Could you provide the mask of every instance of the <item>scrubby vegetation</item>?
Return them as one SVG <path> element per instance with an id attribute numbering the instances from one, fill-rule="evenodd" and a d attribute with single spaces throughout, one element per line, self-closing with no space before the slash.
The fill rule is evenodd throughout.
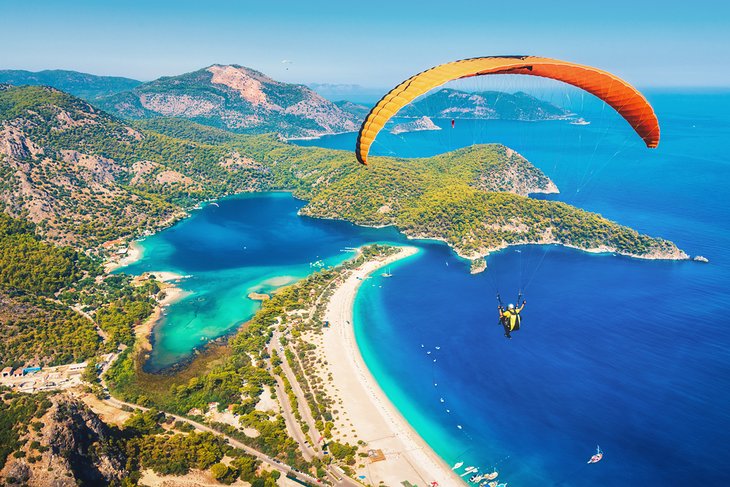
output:
<path id="1" fill-rule="evenodd" d="M 6 460 L 11 453 L 18 452 L 25 442 L 22 438 L 26 435 L 32 420 L 42 417 L 51 404 L 47 398 L 48 394 L 38 394 L 33 396 L 22 394 L 17 394 L 0 390 L 3 396 L 0 402 L 0 470 L 4 467 Z"/>
<path id="2" fill-rule="evenodd" d="M 0 213 L 0 365 L 17 367 L 24 364 L 51 365 L 82 361 L 102 352 L 115 350 L 119 344 L 131 345 L 134 341 L 133 326 L 151 314 L 154 299 L 150 297 L 160 291 L 156 281 L 147 281 L 143 286 L 131 287 L 129 276 L 105 276 L 96 261 L 69 247 L 58 247 L 43 241 L 36 235 L 33 225 Z M 85 310 L 94 317 L 95 323 L 73 310 L 72 306 Z"/>

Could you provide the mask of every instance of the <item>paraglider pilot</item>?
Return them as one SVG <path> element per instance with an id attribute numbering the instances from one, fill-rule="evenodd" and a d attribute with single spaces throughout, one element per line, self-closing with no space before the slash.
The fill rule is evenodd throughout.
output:
<path id="1" fill-rule="evenodd" d="M 511 339 L 511 332 L 515 331 L 520 329 L 521 319 L 520 314 L 526 304 L 526 300 L 522 300 L 521 304 L 518 308 L 513 304 L 509 304 L 505 310 L 504 306 L 498 294 L 498 307 L 500 318 L 500 323 L 503 327 L 505 332 L 505 336 L 507 339 Z M 521 296 L 520 294 L 517 302 L 519 303 Z"/>

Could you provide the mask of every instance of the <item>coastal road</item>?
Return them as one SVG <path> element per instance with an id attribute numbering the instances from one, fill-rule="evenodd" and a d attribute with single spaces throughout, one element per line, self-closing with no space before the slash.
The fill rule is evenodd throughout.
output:
<path id="1" fill-rule="evenodd" d="M 308 404 L 305 394 L 301 386 L 287 360 L 282 348 L 280 348 L 280 354 L 283 355 L 281 367 L 284 373 L 291 385 L 294 393 L 297 399 L 300 414 L 309 428 L 309 436 L 313 449 L 318 456 L 322 457 L 323 453 L 319 447 L 319 439 L 321 435 L 316 428 L 316 422 L 312 415 L 311 409 Z M 280 344 L 278 331 L 272 335 L 272 343 Z"/>
<path id="2" fill-rule="evenodd" d="M 282 409 L 282 414 L 289 434 L 298 444 L 306 461 L 310 461 L 314 458 L 321 455 L 310 446 L 306 436 L 293 412 L 292 406 L 286 391 L 283 379 L 279 376 L 273 373 L 273 365 L 269 359 L 268 367 L 276 382 L 276 384 L 274 388 Z M 276 331 L 269 343 L 268 351 L 271 357 L 278 344 L 279 343 Z M 296 382 L 292 383 L 290 378 L 289 380 L 293 390 Z M 282 367 L 287 359 L 286 358 L 282 357 Z M 298 396 L 296 401 L 301 402 Z"/>

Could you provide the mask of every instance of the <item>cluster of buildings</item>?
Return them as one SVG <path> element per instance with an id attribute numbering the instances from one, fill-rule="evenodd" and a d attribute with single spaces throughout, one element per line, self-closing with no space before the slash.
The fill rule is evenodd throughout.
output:
<path id="1" fill-rule="evenodd" d="M 69 364 L 50 367 L 28 366 L 14 368 L 5 366 L 0 372 L 0 384 L 22 392 L 35 392 L 44 390 L 63 389 L 82 384 L 81 375 L 87 366 L 87 362 Z M 114 356 L 113 354 L 107 354 L 101 357 L 101 362 L 98 366 L 103 367 L 111 361 Z"/>
<path id="2" fill-rule="evenodd" d="M 5 378 L 12 377 L 16 378 L 23 377 L 28 374 L 33 374 L 41 371 L 41 367 L 21 367 L 14 369 L 11 367 L 5 367 L 0 373 L 0 377 Z"/>

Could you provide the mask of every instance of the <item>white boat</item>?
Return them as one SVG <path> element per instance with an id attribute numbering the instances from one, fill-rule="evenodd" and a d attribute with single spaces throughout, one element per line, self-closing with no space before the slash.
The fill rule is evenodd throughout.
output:
<path id="1" fill-rule="evenodd" d="M 603 456 L 603 452 L 601 451 L 600 446 L 597 446 L 597 450 L 595 454 L 589 459 L 588 464 L 597 463 L 602 460 Z"/>
<path id="2" fill-rule="evenodd" d="M 581 126 L 588 125 L 591 123 L 582 118 L 578 118 L 577 120 L 574 120 L 569 123 L 572 125 L 576 125 Z"/>
<path id="3" fill-rule="evenodd" d="M 466 468 L 463 474 L 461 474 L 461 477 L 463 477 L 473 472 L 478 471 L 478 468 L 471 466 L 470 466 Z"/>
<path id="4" fill-rule="evenodd" d="M 452 468 L 452 470 L 456 470 L 462 467 L 464 463 L 465 462 L 457 462 Z"/>

